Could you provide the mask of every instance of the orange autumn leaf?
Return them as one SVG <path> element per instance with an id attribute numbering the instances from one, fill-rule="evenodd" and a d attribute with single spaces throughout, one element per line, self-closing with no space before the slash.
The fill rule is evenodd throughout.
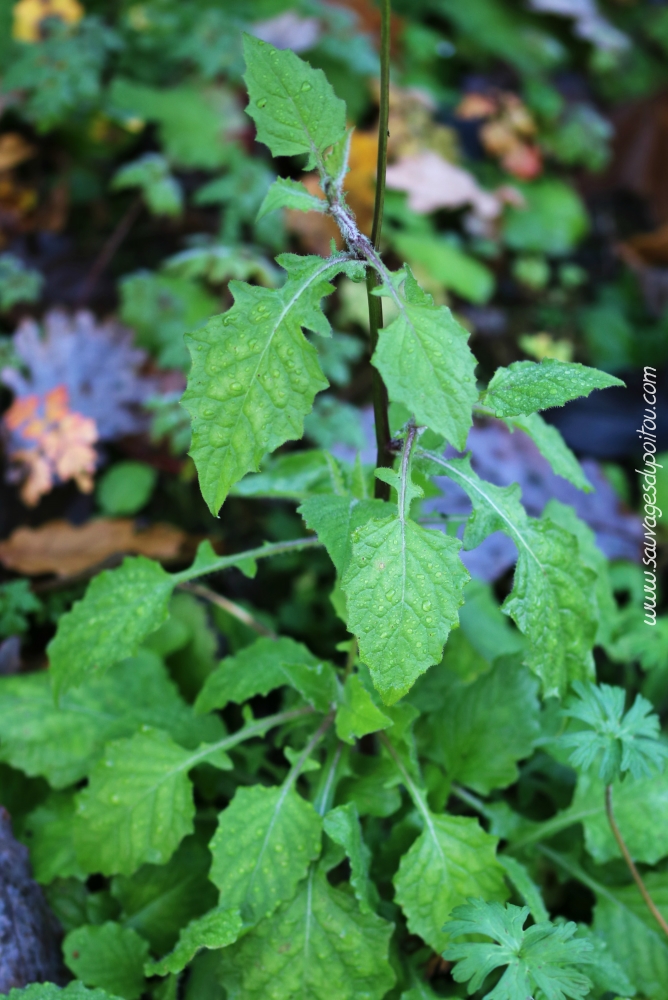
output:
<path id="1" fill-rule="evenodd" d="M 10 433 L 10 457 L 22 479 L 21 497 L 27 506 L 34 506 L 58 482 L 74 481 L 82 492 L 91 492 L 97 455 L 94 445 L 99 438 L 95 420 L 69 410 L 68 387 L 61 385 L 46 393 L 43 398 L 33 394 L 16 400 L 4 416 L 4 425 Z M 22 447 L 24 443 L 34 442 L 33 447 Z"/>
<path id="2" fill-rule="evenodd" d="M 31 394 L 24 397 L 20 397 L 15 400 L 4 415 L 3 419 L 6 426 L 10 431 L 15 430 L 27 421 L 34 417 L 38 409 L 40 400 L 38 394 Z"/>
<path id="3" fill-rule="evenodd" d="M 195 547 L 197 540 L 181 530 L 166 524 L 157 524 L 139 531 L 131 519 L 98 518 L 78 527 L 65 520 L 50 521 L 38 528 L 19 527 L 7 540 L 0 542 L 0 561 L 7 569 L 27 575 L 54 574 L 63 577 L 77 574 L 99 565 L 111 557 L 129 554 L 139 554 L 165 562 L 188 558 Z"/>
<path id="4" fill-rule="evenodd" d="M 0 171 L 4 171 L 9 170 L 35 155 L 36 151 L 35 147 L 28 143 L 19 133 L 11 132 L 7 132 L 0 135 Z"/>

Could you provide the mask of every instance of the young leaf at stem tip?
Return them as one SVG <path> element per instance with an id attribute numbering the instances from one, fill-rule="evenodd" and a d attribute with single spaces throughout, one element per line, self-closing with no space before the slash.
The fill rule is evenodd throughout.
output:
<path id="1" fill-rule="evenodd" d="M 371 361 L 382 375 L 392 401 L 402 403 L 414 414 L 417 422 L 442 435 L 460 450 L 465 449 L 467 436 L 472 423 L 472 408 L 478 397 L 474 374 L 477 363 L 468 345 L 469 333 L 455 319 L 447 307 L 434 305 L 432 297 L 423 291 L 406 264 L 405 271 L 394 276 L 393 287 L 385 286 L 377 293 L 392 299 L 400 313 L 387 327 L 380 329 L 378 345 Z"/>
<path id="2" fill-rule="evenodd" d="M 336 97 L 322 70 L 313 68 L 290 50 L 280 50 L 246 33 L 243 42 L 246 67 L 244 78 L 248 88 L 249 102 L 246 110 L 256 123 L 258 141 L 268 146 L 274 156 L 290 156 L 302 153 L 309 153 L 308 169 L 320 161 L 325 150 L 336 143 L 345 134 L 346 120 L 345 103 Z"/>

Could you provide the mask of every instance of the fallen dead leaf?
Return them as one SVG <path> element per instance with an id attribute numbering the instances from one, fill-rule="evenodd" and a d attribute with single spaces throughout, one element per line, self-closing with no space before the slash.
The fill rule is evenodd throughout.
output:
<path id="1" fill-rule="evenodd" d="M 8 539 L 0 543 L 0 561 L 8 569 L 27 575 L 55 574 L 60 577 L 77 575 L 104 562 L 112 556 L 128 554 L 139 554 L 165 562 L 186 558 L 192 552 L 196 540 L 179 529 L 167 524 L 155 524 L 144 530 L 138 530 L 131 519 L 98 518 L 78 527 L 64 520 L 55 520 L 36 528 L 18 527 Z"/>
<path id="2" fill-rule="evenodd" d="M 469 172 L 449 162 L 433 151 L 426 151 L 417 155 L 405 158 L 387 168 L 387 188 L 407 191 L 409 208 L 424 215 L 440 208 L 456 209 L 470 204 L 476 214 L 485 219 L 492 219 L 498 216 L 501 208 L 499 199 L 493 194 L 483 190 Z"/>
<path id="3" fill-rule="evenodd" d="M 0 171 L 4 171 L 9 170 L 35 155 L 35 147 L 28 143 L 19 133 L 11 132 L 6 132 L 0 136 Z"/>

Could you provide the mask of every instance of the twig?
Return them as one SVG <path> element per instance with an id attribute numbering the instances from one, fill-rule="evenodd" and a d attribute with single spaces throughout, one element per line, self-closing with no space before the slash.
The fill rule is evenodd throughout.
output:
<path id="1" fill-rule="evenodd" d="M 79 305 L 84 305 L 90 298 L 101 276 L 113 258 L 122 243 L 129 233 L 140 213 L 143 205 L 142 195 L 138 194 L 120 220 L 110 236 L 105 243 L 87 275 L 78 298 Z"/>
<path id="2" fill-rule="evenodd" d="M 605 801 L 607 818 L 614 837 L 642 897 L 650 912 L 665 934 L 668 936 L 668 924 L 654 902 L 638 871 L 616 822 L 614 814 L 612 798 L 612 784 L 607 784 L 605 791 Z"/>
<path id="3" fill-rule="evenodd" d="M 193 593 L 216 605 L 245 625 L 261 635 L 274 639 L 278 638 L 277 634 L 270 628 L 257 619 L 243 607 L 211 589 L 201 584 L 193 583 L 185 583 L 180 585 L 180 589 Z"/>

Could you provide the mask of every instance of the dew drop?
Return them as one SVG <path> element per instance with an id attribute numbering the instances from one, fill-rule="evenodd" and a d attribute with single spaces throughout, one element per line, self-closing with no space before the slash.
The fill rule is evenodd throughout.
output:
<path id="1" fill-rule="evenodd" d="M 312 89 L 310 84 L 306 81 L 304 81 L 301 86 L 301 91 L 304 92 L 310 91 Z"/>
<path id="2" fill-rule="evenodd" d="M 258 108 L 263 108 L 265 107 L 267 103 L 267 99 L 265 98 L 259 98 L 256 103 Z"/>

